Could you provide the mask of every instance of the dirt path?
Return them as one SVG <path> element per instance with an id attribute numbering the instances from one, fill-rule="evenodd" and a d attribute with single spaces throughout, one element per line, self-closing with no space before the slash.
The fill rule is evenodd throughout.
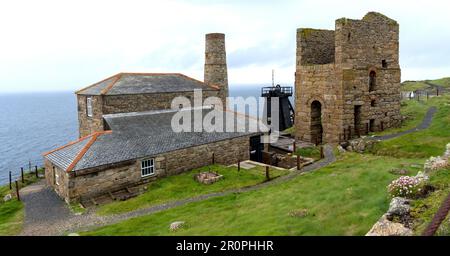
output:
<path id="1" fill-rule="evenodd" d="M 437 108 L 433 106 L 429 108 L 421 124 L 420 124 L 416 127 L 402 132 L 391 134 L 380 136 L 369 137 L 368 139 L 371 140 L 386 140 L 398 137 L 415 132 L 426 129 L 431 125 L 433 118 L 433 117 L 437 110 Z"/>

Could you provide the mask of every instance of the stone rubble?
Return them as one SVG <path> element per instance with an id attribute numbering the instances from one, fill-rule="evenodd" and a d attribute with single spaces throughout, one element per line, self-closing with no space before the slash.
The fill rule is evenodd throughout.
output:
<path id="1" fill-rule="evenodd" d="M 183 221 L 176 221 L 170 224 L 170 229 L 171 231 L 175 231 L 181 228 L 185 225 L 185 222 Z"/>

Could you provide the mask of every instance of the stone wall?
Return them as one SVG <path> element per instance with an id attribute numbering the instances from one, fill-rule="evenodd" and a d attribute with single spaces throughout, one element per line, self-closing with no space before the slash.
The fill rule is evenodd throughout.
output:
<path id="1" fill-rule="evenodd" d="M 93 96 L 77 95 L 78 112 L 79 130 L 79 136 L 80 138 L 91 134 L 97 131 L 104 131 L 103 112 L 103 96 Z M 93 116 L 88 118 L 87 113 L 87 97 L 92 97 L 92 104 Z"/>
<path id="2" fill-rule="evenodd" d="M 86 136 L 96 131 L 102 131 L 106 128 L 104 126 L 103 115 L 108 114 L 137 112 L 166 109 L 170 109 L 172 101 L 175 98 L 181 96 L 187 97 L 193 103 L 194 91 L 188 92 L 166 93 L 141 94 L 121 95 L 113 95 L 93 96 L 93 117 L 88 117 L 86 113 L 86 96 L 82 95 L 77 95 L 78 103 L 79 131 L 79 136 L 81 137 Z M 215 90 L 204 90 L 202 93 L 203 101 L 206 97 L 219 96 L 219 91 Z"/>
<path id="3" fill-rule="evenodd" d="M 297 30 L 297 55 L 298 65 L 326 64 L 334 62 L 335 42 L 335 36 L 333 30 L 325 30 L 306 28 L 302 28 Z"/>
<path id="4" fill-rule="evenodd" d="M 322 111 L 321 120 L 323 132 L 321 141 L 327 143 L 335 143 L 339 141 L 339 135 L 340 131 L 336 127 L 342 127 L 343 111 L 343 106 L 342 87 L 337 77 L 340 71 L 336 69 L 334 64 L 327 64 L 323 65 L 314 65 L 298 67 L 296 73 L 296 117 L 295 121 L 296 133 L 296 138 L 300 140 L 315 143 L 317 139 L 320 142 L 312 128 L 312 116 L 314 112 L 312 105 L 315 101 L 319 101 Z"/>
<path id="5" fill-rule="evenodd" d="M 75 202 L 80 200 L 80 198 L 88 198 L 103 194 L 112 191 L 143 184 L 150 182 L 158 178 L 174 175 L 197 168 L 212 164 L 212 155 L 214 152 L 215 163 L 226 165 L 237 163 L 238 160 L 249 160 L 249 136 L 241 137 L 174 151 L 155 156 L 145 157 L 111 165 L 98 167 L 65 174 L 64 182 L 60 186 L 56 186 L 53 181 L 53 175 L 51 171 L 51 163 L 46 159 L 46 176 L 47 182 L 50 186 L 54 187 L 58 194 L 68 202 Z M 141 172 L 140 165 L 142 160 L 152 158 L 155 160 L 155 175 L 145 177 L 141 177 Z"/>
<path id="6" fill-rule="evenodd" d="M 62 198 L 64 198 L 68 203 L 69 201 L 69 176 L 67 172 L 56 166 L 46 159 L 44 161 L 46 184 L 54 188 L 56 193 Z M 58 182 L 55 182 L 57 178 Z"/>
<path id="7" fill-rule="evenodd" d="M 312 102 L 319 101 L 322 106 L 323 143 L 334 143 L 343 141 L 366 134 L 371 131 L 378 131 L 400 125 L 401 120 L 400 109 L 400 78 L 401 74 L 398 59 L 399 55 L 399 28 L 398 23 L 378 13 L 369 13 L 361 20 L 352 20 L 343 18 L 336 20 L 336 29 L 332 36 L 330 31 L 306 29 L 299 29 L 297 33 L 297 63 L 295 84 L 296 88 L 296 138 L 315 143 L 318 128 L 314 126 L 311 114 L 313 110 L 311 106 Z M 334 38 L 334 51 L 330 50 L 331 45 L 330 38 Z M 328 62 L 334 57 L 334 63 L 322 65 Z M 324 56 L 328 53 L 329 59 Z"/>

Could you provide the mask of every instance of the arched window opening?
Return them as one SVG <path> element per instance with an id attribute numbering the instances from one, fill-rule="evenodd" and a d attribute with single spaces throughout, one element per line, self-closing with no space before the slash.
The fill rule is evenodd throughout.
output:
<path id="1" fill-rule="evenodd" d="M 376 73 L 375 71 L 371 71 L 369 75 L 369 92 L 374 91 L 376 88 Z"/>

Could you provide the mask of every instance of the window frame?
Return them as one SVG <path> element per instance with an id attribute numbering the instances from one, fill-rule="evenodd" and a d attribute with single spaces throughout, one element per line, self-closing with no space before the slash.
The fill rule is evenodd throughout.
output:
<path id="1" fill-rule="evenodd" d="M 60 184 L 59 180 L 60 176 L 58 173 L 58 171 L 55 167 L 54 169 L 54 173 L 55 177 L 54 176 L 55 180 L 55 185 L 57 186 L 61 185 Z"/>
<path id="2" fill-rule="evenodd" d="M 148 158 L 140 161 L 140 165 L 141 177 L 142 178 L 153 176 L 155 175 L 155 162 L 154 158 Z"/>
<path id="3" fill-rule="evenodd" d="M 91 96 L 87 96 L 86 99 L 86 113 L 87 117 L 93 117 L 93 108 L 92 103 L 93 97 Z"/>

